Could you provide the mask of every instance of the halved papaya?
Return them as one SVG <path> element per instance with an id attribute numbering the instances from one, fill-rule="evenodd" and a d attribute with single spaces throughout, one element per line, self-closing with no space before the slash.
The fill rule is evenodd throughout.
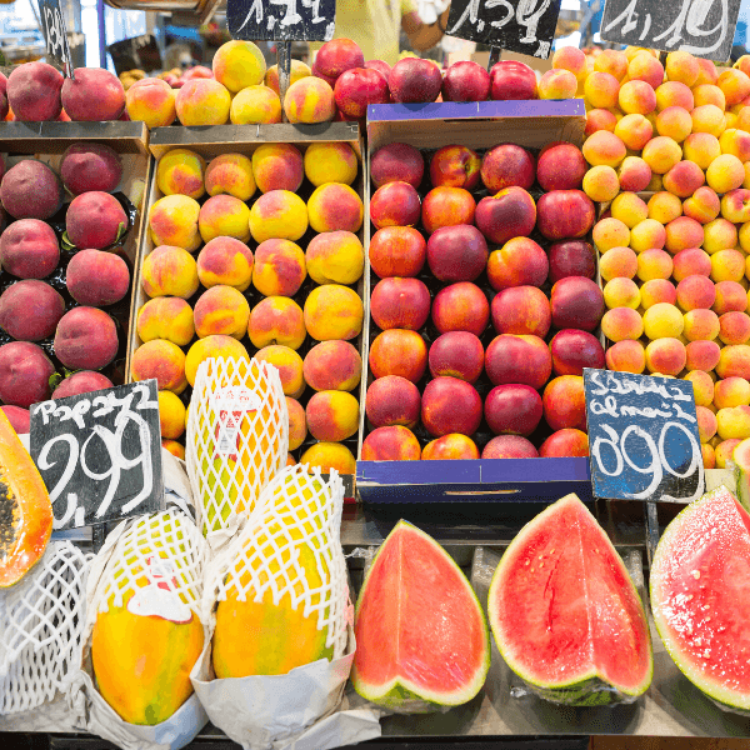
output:
<path id="1" fill-rule="evenodd" d="M 0 409 L 0 588 L 10 587 L 20 581 L 23 577 L 43 555 L 51 535 L 53 523 L 52 507 L 48 491 L 34 463 L 5 415 Z"/>

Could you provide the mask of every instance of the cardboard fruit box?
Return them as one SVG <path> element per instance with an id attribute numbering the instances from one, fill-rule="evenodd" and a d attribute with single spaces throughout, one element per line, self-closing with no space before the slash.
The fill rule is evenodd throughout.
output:
<path id="1" fill-rule="evenodd" d="M 155 160 L 149 189 L 133 308 L 134 320 L 130 333 L 129 350 L 131 356 L 142 343 L 136 325 L 138 312 L 149 299 L 142 285 L 142 270 L 144 261 L 155 248 L 148 224 L 148 215 L 152 207 L 163 195 L 157 183 L 157 171 L 159 160 L 173 149 L 187 149 L 201 155 L 208 165 L 212 159 L 223 154 L 239 153 L 250 158 L 258 147 L 268 144 L 292 144 L 304 153 L 310 144 L 324 142 L 348 143 L 355 152 L 360 162 L 357 177 L 352 187 L 364 202 L 365 168 L 358 124 L 341 122 L 309 126 L 301 126 L 286 124 L 249 126 L 229 125 L 196 128 L 182 127 L 158 128 L 151 132 L 149 148 Z M 302 308 L 308 295 L 317 285 L 308 276 L 292 299 Z M 251 285 L 243 293 L 252 308 L 265 298 Z M 354 475 L 343 475 L 347 498 L 354 498 Z M 298 459 L 316 441 L 308 434 L 304 444 L 292 454 Z M 306 202 L 314 188 L 306 178 L 298 192 Z M 316 342 L 309 334 L 297 353 L 303 357 Z M 365 275 L 352 287 L 365 302 Z M 351 341 L 364 360 L 364 334 Z M 344 442 L 356 457 L 358 438 L 356 434 Z M 297 243 L 304 250 L 315 232 L 309 230 Z M 206 290 L 201 284 L 196 292 L 188 301 L 191 307 Z M 242 340 L 251 358 L 257 350 L 245 335 Z M 314 391 L 308 386 L 299 400 L 303 408 Z M 192 390 L 189 386 L 180 397 L 187 406 Z M 247 203 L 250 207 L 261 194 L 258 189 Z M 248 244 L 254 253 L 257 245 L 251 238 Z M 210 197 L 206 194 L 197 201 L 202 205 Z M 182 348 L 186 354 L 195 339 Z M 364 227 L 358 235 L 364 245 Z M 196 260 L 201 249 L 191 253 Z M 355 388 L 352 395 L 359 396 L 359 391 Z M 128 369 L 129 382 L 133 376 Z"/>
<path id="2" fill-rule="evenodd" d="M 389 461 L 365 461 L 361 459 L 362 442 L 372 429 L 362 408 L 356 485 L 365 504 L 437 502 L 550 502 L 569 492 L 576 492 L 584 500 L 592 499 L 588 458 L 483 459 L 473 460 Z M 501 143 L 515 143 L 537 153 L 550 142 L 565 141 L 580 147 L 584 141 L 585 109 L 582 100 L 560 101 L 520 101 L 410 105 L 396 104 L 371 106 L 368 111 L 368 170 L 376 150 L 390 143 L 406 143 L 421 150 L 427 159 L 440 147 L 456 144 L 466 146 L 481 153 Z M 373 188 L 368 172 L 365 188 L 365 239 L 368 247 L 374 228 L 370 223 L 369 201 Z M 370 347 L 379 330 L 372 320 L 365 332 L 365 353 L 369 355 Z M 443 285 L 424 271 L 419 276 L 433 295 Z M 476 384 L 482 400 L 493 386 L 484 374 Z M 430 321 L 419 331 L 429 344 L 438 333 Z M 476 436 L 481 447 L 493 436 L 484 422 Z M 378 278 L 368 267 L 365 293 L 367 300 Z M 474 283 L 489 295 L 494 294 L 483 273 Z M 372 372 L 363 380 L 360 402 L 364 407 L 367 389 L 373 380 Z M 430 437 L 423 429 L 415 428 L 422 449 Z M 490 326 L 480 338 L 485 347 L 495 336 Z M 530 192 L 537 198 L 540 190 L 535 185 Z M 430 374 L 419 383 L 421 393 Z"/>

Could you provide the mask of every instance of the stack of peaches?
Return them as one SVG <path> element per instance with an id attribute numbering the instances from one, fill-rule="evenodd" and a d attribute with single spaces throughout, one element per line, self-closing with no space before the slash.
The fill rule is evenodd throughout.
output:
<path id="1" fill-rule="evenodd" d="M 377 150 L 370 167 L 375 190 L 370 201 L 370 217 L 374 230 L 369 249 L 370 269 L 380 280 L 373 286 L 370 305 L 373 325 L 369 352 L 370 382 L 366 398 L 368 429 L 361 452 L 362 460 L 507 458 L 588 456 L 582 369 L 604 367 L 604 350 L 595 335 L 604 311 L 604 297 L 595 279 L 595 252 L 586 239 L 595 221 L 595 205 L 580 188 L 587 167 L 581 151 L 570 143 L 552 143 L 537 155 L 509 142 L 487 149 L 482 155 L 462 145 L 448 145 L 426 156 L 411 145 L 394 142 Z"/>
<path id="2" fill-rule="evenodd" d="M 169 150 L 158 162 L 156 180 L 161 197 L 150 207 L 149 226 L 153 248 L 144 258 L 139 281 L 148 299 L 138 312 L 137 333 L 141 344 L 131 357 L 132 380 L 158 379 L 162 436 L 168 449 L 184 457 L 184 447 L 179 443 L 186 426 L 186 406 L 200 363 L 209 357 L 256 358 L 278 367 L 287 401 L 290 420 L 290 451 L 303 450 L 302 462 L 343 473 L 355 473 L 354 449 L 359 425 L 359 402 L 352 393 L 360 383 L 361 360 L 357 347 L 365 311 L 356 287 L 364 269 L 364 250 L 359 237 L 364 211 L 361 199 L 352 186 L 359 172 L 358 156 L 348 143 L 311 143 L 304 152 L 292 144 L 262 144 L 250 154 L 224 153 L 207 162 L 199 153 L 186 149 Z"/>
<path id="3" fill-rule="evenodd" d="M 121 158 L 112 148 L 102 144 L 81 142 L 70 146 L 58 161 L 50 157 L 56 168 L 38 159 L 20 158 L 3 174 L 0 184 L 0 225 L 8 224 L 0 236 L 0 330 L 0 395 L 5 413 L 18 432 L 29 432 L 29 405 L 52 398 L 62 398 L 114 386 L 111 378 L 122 383 L 122 375 L 114 364 L 121 344 L 115 319 L 127 325 L 129 310 L 130 269 L 121 247 L 131 221 L 123 203 L 113 193 L 121 184 L 123 169 Z M 66 192 L 74 198 L 67 205 L 63 204 Z M 0 173 L 6 168 L 0 159 Z"/>
<path id="4" fill-rule="evenodd" d="M 705 466 L 724 468 L 737 442 L 750 436 L 750 318 L 747 312 L 750 269 L 750 123 L 750 57 L 743 58 L 732 68 L 717 70 L 713 63 L 680 51 L 668 55 L 664 67 L 653 51 L 632 48 L 624 52 L 604 51 L 594 58 L 592 71 L 580 51 L 565 47 L 556 53 L 553 65 L 579 77 L 587 107 L 587 138 L 582 150 L 590 167 L 582 184 L 591 199 L 608 204 L 592 234 L 601 258 L 600 267 L 607 309 L 601 328 L 610 342 L 606 354 L 608 369 L 683 378 L 693 382 Z"/>

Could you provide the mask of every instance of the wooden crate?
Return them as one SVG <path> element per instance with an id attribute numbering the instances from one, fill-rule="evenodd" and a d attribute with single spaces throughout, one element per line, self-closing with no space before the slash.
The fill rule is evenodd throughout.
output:
<path id="1" fill-rule="evenodd" d="M 117 304 L 114 310 L 107 309 L 121 326 L 120 347 L 113 379 L 116 384 L 124 382 L 124 374 L 129 371 L 129 338 L 133 317 L 133 298 L 139 259 L 140 238 L 142 231 L 146 189 L 150 180 L 151 159 L 148 149 L 148 130 L 143 122 L 58 122 L 30 123 L 16 122 L 0 123 L 0 149 L 8 168 L 24 158 L 33 158 L 43 161 L 59 174 L 62 155 L 73 143 L 97 143 L 107 145 L 119 154 L 122 160 L 123 176 L 120 184 L 114 192 L 124 194 L 136 210 L 134 220 L 122 245 L 116 251 L 125 258 L 131 270 L 131 294 L 125 301 Z"/>
<path id="2" fill-rule="evenodd" d="M 299 126 L 287 124 L 248 126 L 227 125 L 204 128 L 171 127 L 155 129 L 151 134 L 149 151 L 155 158 L 152 177 L 149 185 L 146 216 L 155 202 L 163 197 L 156 183 L 156 167 L 160 158 L 174 148 L 187 148 L 203 156 L 207 162 L 220 154 L 239 153 L 249 157 L 261 145 L 273 143 L 291 143 L 304 152 L 310 144 L 324 142 L 348 143 L 354 150 L 360 162 L 359 174 L 352 187 L 364 201 L 365 167 L 363 161 L 363 150 L 358 124 L 341 122 L 310 126 Z M 133 307 L 134 317 L 149 298 L 141 288 L 140 275 L 143 261 L 154 248 L 146 221 L 144 225 Z M 135 325 L 132 325 L 127 349 L 131 355 L 141 343 Z M 354 498 L 354 476 L 343 476 L 347 498 Z M 301 307 L 307 292 L 314 283 L 308 278 L 295 299 Z M 245 293 L 252 306 L 263 297 L 251 286 Z M 363 277 L 355 289 L 366 304 Z M 356 456 L 357 436 L 345 442 Z M 364 336 L 353 342 L 363 356 Z M 255 350 L 247 339 L 242 339 L 251 355 Z M 315 441 L 308 436 L 299 453 Z M 309 336 L 300 352 L 306 351 L 312 341 Z M 364 245 L 364 226 L 358 234 Z M 308 388 L 302 399 L 303 403 L 311 392 Z M 261 193 L 257 192 L 248 203 L 252 203 Z M 302 188 L 312 186 L 306 180 Z M 204 290 L 202 286 L 195 298 Z M 307 235 L 299 242 L 304 244 Z M 365 321 L 368 314 L 365 310 Z"/>

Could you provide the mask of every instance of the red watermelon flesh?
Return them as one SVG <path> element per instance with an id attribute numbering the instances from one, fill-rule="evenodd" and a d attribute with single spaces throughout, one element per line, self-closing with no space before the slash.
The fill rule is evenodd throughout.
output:
<path id="1" fill-rule="evenodd" d="M 684 509 L 668 526 L 658 545 L 651 567 L 650 585 L 652 608 L 655 624 L 669 654 L 686 677 L 711 698 L 736 710 L 750 710 L 750 538 L 750 516 L 726 488 L 720 487 Z"/>
<path id="2" fill-rule="evenodd" d="M 437 707 L 460 705 L 472 699 L 483 686 L 489 666 L 489 634 L 483 613 L 469 582 L 454 561 L 435 540 L 407 522 L 400 521 L 382 545 L 369 571 L 359 596 L 355 624 L 356 648 L 351 679 L 358 693 L 369 700 L 402 712 L 419 712 L 433 710 Z"/>
<path id="3" fill-rule="evenodd" d="M 652 680 L 653 660 L 648 624 L 641 601 L 623 563 L 606 534 L 577 496 L 570 494 L 549 507 L 523 528 L 504 553 L 491 583 L 488 601 L 490 625 L 500 652 L 510 668 L 545 698 L 574 705 L 590 705 L 621 701 L 644 693 Z"/>

